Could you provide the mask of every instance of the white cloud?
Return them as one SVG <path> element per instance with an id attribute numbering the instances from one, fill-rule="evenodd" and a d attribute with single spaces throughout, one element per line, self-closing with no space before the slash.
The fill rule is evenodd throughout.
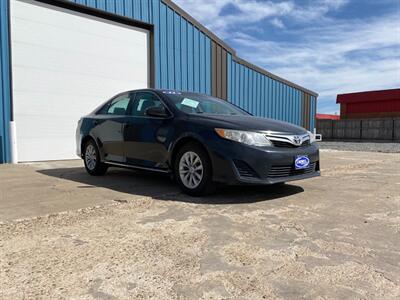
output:
<path id="1" fill-rule="evenodd" d="M 348 3 L 348 0 L 319 0 L 315 1 L 311 1 L 309 6 L 297 6 L 292 12 L 290 16 L 300 21 L 305 22 L 311 22 L 325 17 L 328 12 L 340 9 Z"/>
<path id="2" fill-rule="evenodd" d="M 278 2 L 254 0 L 175 0 L 176 3 L 199 21 L 222 38 L 229 38 L 230 32 L 233 27 L 244 24 L 254 24 L 266 18 L 270 18 L 273 19 L 277 17 L 286 15 L 292 12 L 294 8 L 294 5 L 292 1 L 286 1 Z M 232 14 L 226 14 L 221 17 L 221 11 L 228 5 L 235 8 L 236 12 Z"/>
<path id="3" fill-rule="evenodd" d="M 311 22 L 323 18 L 325 14 L 332 10 L 336 10 L 344 6 L 349 0 L 320 0 L 310 1 L 311 5 L 303 6 L 296 5 L 294 1 L 290 0 L 277 2 L 261 0 L 174 0 L 177 4 L 222 38 L 229 38 L 232 28 L 244 24 L 253 24 L 265 19 L 270 19 L 270 23 L 279 28 L 284 28 L 284 23 L 280 17 L 288 17 L 303 22 Z M 226 14 L 221 17 L 221 12 L 229 5 L 236 8 L 236 12 L 232 14 Z"/>
<path id="4" fill-rule="evenodd" d="M 277 18 L 275 18 L 271 20 L 270 23 L 276 27 L 281 28 L 281 29 L 285 28 L 285 26 L 283 22 L 281 22 L 283 21 Z"/>

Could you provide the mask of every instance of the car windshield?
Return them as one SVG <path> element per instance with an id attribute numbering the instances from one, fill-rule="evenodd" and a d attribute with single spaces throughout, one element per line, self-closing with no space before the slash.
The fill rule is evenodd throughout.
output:
<path id="1" fill-rule="evenodd" d="M 226 101 L 222 100 L 209 96 L 198 94 L 187 93 L 169 92 L 165 92 L 169 98 L 178 109 L 186 113 L 193 114 L 203 114 L 226 115 L 249 115 L 248 113 L 235 106 L 231 104 Z"/>

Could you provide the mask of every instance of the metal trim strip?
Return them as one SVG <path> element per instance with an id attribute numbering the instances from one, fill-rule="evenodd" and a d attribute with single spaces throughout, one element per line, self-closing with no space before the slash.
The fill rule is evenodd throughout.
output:
<path id="1" fill-rule="evenodd" d="M 155 168 L 144 167 L 132 165 L 120 163 L 113 162 L 105 160 L 104 162 L 107 164 L 123 167 L 129 168 L 132 169 L 137 169 L 151 171 L 163 173 L 170 173 L 170 170 L 163 170 Z"/>

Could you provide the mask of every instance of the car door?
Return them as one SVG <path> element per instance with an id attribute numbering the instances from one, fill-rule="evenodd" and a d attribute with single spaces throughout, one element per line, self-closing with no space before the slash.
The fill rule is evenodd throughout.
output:
<path id="1" fill-rule="evenodd" d="M 130 103 L 131 97 L 131 93 L 125 93 L 116 97 L 112 100 L 104 107 L 103 107 L 94 120 L 96 126 L 93 130 L 93 134 L 96 138 L 98 145 L 103 157 L 106 161 L 123 163 L 125 162 L 124 147 L 123 126 L 125 121 L 128 108 Z"/>
<path id="2" fill-rule="evenodd" d="M 165 105 L 155 93 L 151 92 L 137 92 L 134 99 L 131 104 L 124 127 L 124 141 L 126 161 L 128 164 L 150 168 L 167 169 L 168 147 L 168 137 L 171 133 L 172 113 L 167 117 L 152 117 L 146 115 L 146 108 L 164 106 L 165 110 L 168 111 Z"/>

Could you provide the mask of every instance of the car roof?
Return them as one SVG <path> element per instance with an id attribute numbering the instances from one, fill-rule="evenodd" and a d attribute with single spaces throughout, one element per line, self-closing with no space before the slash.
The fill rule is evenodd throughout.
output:
<path id="1" fill-rule="evenodd" d="M 148 88 L 145 88 L 141 89 L 129 90 L 119 93 L 119 94 L 135 92 L 138 92 L 151 91 L 166 94 L 203 94 L 195 92 L 178 90 L 166 89 L 162 89 Z"/>

